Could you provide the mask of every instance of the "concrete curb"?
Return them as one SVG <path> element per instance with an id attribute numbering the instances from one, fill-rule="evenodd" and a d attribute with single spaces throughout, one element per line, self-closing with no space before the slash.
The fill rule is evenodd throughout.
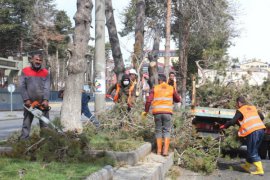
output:
<path id="1" fill-rule="evenodd" d="M 92 150 L 87 153 L 92 156 L 97 157 L 106 155 L 110 157 L 119 163 L 129 165 L 134 165 L 136 164 L 151 152 L 152 147 L 151 143 L 146 142 L 141 146 L 135 150 L 127 152 L 120 152 L 110 151 L 96 150 Z"/>
<path id="2" fill-rule="evenodd" d="M 119 180 L 146 180 L 164 180 L 166 174 L 173 164 L 173 160 L 174 154 L 173 152 L 168 155 L 170 156 L 165 157 L 152 153 L 145 158 L 143 162 L 140 162 L 134 166 L 124 166 L 119 168 L 115 168 L 115 172 L 114 173 L 113 178 Z"/>
<path id="3" fill-rule="evenodd" d="M 12 152 L 13 148 L 12 147 L 8 147 L 0 146 L 0 154 L 7 154 Z"/>
<path id="4" fill-rule="evenodd" d="M 159 179 L 165 179 L 165 176 L 166 174 L 172 166 L 173 164 L 174 153 L 172 153 L 174 152 L 170 153 L 165 162 L 161 163 L 153 174 L 151 178 L 152 179 L 154 180 Z"/>
<path id="5" fill-rule="evenodd" d="M 85 178 L 87 179 L 84 180 L 112 180 L 113 178 L 113 167 L 109 165 L 106 166 L 100 170 L 92 174 Z"/>
<path id="6" fill-rule="evenodd" d="M 145 144 L 141 146 L 135 150 L 128 152 L 121 152 L 107 151 L 105 154 L 111 157 L 121 164 L 134 165 L 138 163 L 138 161 L 142 159 L 151 152 L 152 147 L 151 143 L 145 143 Z"/>

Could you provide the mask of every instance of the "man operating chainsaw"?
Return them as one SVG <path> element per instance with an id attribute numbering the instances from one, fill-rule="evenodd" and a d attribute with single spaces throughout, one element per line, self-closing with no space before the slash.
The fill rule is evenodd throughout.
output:
<path id="1" fill-rule="evenodd" d="M 34 54 L 31 59 L 31 64 L 29 67 L 25 67 L 22 71 L 22 73 L 19 80 L 19 87 L 22 97 L 24 104 L 27 108 L 31 107 L 32 102 L 38 102 L 44 109 L 48 109 L 48 103 L 50 92 L 50 78 L 48 70 L 42 67 L 43 60 L 41 55 L 39 54 Z M 32 113 L 30 112 L 25 108 L 24 109 L 24 116 L 21 135 L 19 140 L 24 140 L 29 138 L 30 131 L 31 129 L 31 125 L 34 117 Z M 40 128 L 44 128 L 47 127 L 46 123 L 42 122 L 44 121 L 39 120 L 40 126 Z M 48 118 L 49 118 L 49 112 L 47 111 L 43 111 L 44 116 Z"/>

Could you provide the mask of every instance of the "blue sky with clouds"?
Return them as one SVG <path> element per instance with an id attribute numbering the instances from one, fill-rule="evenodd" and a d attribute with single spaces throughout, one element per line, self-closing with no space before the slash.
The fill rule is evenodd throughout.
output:
<path id="1" fill-rule="evenodd" d="M 241 29 L 240 36 L 241 37 L 233 39 L 234 46 L 229 49 L 229 55 L 234 58 L 237 57 L 241 60 L 254 58 L 259 59 L 270 62 L 270 35 L 269 37 L 270 29 L 270 24 L 268 18 L 270 15 L 270 0 L 231 0 L 239 3 L 239 14 L 237 18 L 236 23 L 237 29 Z M 56 0 L 57 9 L 61 10 L 65 10 L 71 19 L 72 19 L 76 11 L 76 0 Z M 129 0 L 112 0 L 115 14 L 115 19 L 117 24 L 118 32 L 122 28 L 120 14 L 124 8 L 128 5 Z M 124 58 L 127 59 L 132 49 L 134 41 L 132 34 L 131 36 L 120 39 L 120 42 Z M 91 32 L 91 36 L 94 37 L 94 31 L 92 28 Z M 94 27 L 94 17 L 91 25 Z M 94 8 L 93 11 L 94 14 Z"/>

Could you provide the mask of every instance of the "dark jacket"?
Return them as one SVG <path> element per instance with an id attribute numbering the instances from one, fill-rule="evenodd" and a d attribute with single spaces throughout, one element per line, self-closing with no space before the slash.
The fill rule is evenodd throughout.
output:
<path id="1" fill-rule="evenodd" d="M 22 73 L 19 80 L 19 87 L 23 100 L 39 101 L 40 102 L 43 100 L 49 100 L 50 94 L 50 77 L 48 71 L 44 68 L 37 71 L 36 71 L 30 67 L 27 67 L 22 70 Z"/>

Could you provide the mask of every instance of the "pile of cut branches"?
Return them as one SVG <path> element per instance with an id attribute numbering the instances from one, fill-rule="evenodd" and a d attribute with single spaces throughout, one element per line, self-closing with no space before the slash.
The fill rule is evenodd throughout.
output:
<path id="1" fill-rule="evenodd" d="M 220 156 L 221 152 L 220 145 L 221 141 L 221 137 L 216 139 L 209 137 L 199 136 L 196 131 L 192 124 L 192 115 L 188 114 L 183 114 L 181 118 L 183 122 L 182 126 L 177 129 L 176 134 L 176 138 L 175 151 L 178 159 L 177 160 L 178 165 L 191 170 L 197 172 L 208 174 L 212 172 L 216 169 L 217 165 L 217 161 Z"/>
<path id="2" fill-rule="evenodd" d="M 154 120 L 153 116 L 149 113 L 145 118 L 141 116 L 141 114 L 144 110 L 144 103 L 141 99 L 137 98 L 136 102 L 129 112 L 126 103 L 119 103 L 115 104 L 111 110 L 104 112 L 98 116 L 100 121 L 103 126 L 104 130 L 114 132 L 119 132 L 123 133 L 127 135 L 126 138 L 130 138 L 129 137 L 137 139 L 140 138 L 147 141 L 152 140 L 153 137 L 154 139 Z"/>
<path id="3" fill-rule="evenodd" d="M 102 124 L 100 128 L 96 129 L 92 124 L 84 125 L 84 130 L 82 134 L 77 134 L 74 132 L 59 133 L 51 129 L 44 129 L 40 132 L 38 127 L 32 129 L 31 139 L 24 141 L 18 141 L 18 134 L 11 136 L 7 143 L 13 147 L 13 153 L 8 156 L 29 160 L 33 160 L 49 162 L 53 161 L 68 162 L 91 162 L 94 157 L 89 156 L 88 152 L 92 150 L 101 150 L 124 151 L 134 150 L 135 149 L 142 145 L 145 140 L 150 141 L 154 136 L 154 125 L 153 116 L 149 114 L 146 119 L 140 116 L 144 106 L 142 101 L 138 101 L 132 109 L 128 113 L 126 104 L 117 104 L 111 109 L 99 115 L 99 119 Z M 59 124 L 57 121 L 53 124 Z"/>

